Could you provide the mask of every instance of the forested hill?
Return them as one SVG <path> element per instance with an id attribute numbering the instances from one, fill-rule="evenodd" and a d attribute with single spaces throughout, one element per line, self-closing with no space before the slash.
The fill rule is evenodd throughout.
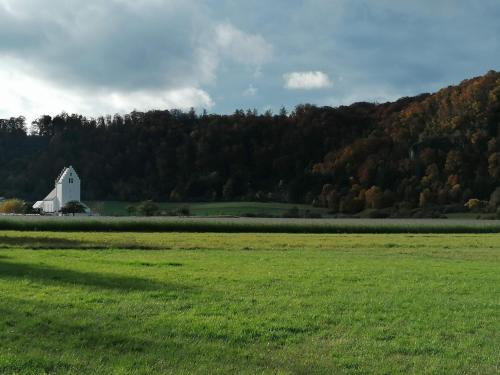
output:
<path id="1" fill-rule="evenodd" d="M 128 115 L 93 119 L 77 115 L 42 116 L 34 124 L 35 134 L 27 135 L 23 118 L 0 120 L 0 196 L 14 196 L 33 200 L 43 198 L 50 190 L 59 172 L 64 166 L 73 165 L 83 180 L 83 198 L 88 200 L 105 199 L 133 201 L 151 199 L 159 201 L 222 200 L 265 200 L 313 203 L 328 206 L 331 210 L 352 213 L 362 209 L 394 206 L 410 208 L 463 203 L 472 198 L 487 200 L 500 183 L 500 73 L 490 72 L 485 76 L 465 81 L 458 86 L 444 89 L 435 94 L 402 99 L 393 103 L 378 104 L 360 103 L 336 108 L 299 105 L 291 114 L 258 114 L 253 111 L 237 111 L 231 115 L 198 115 L 194 112 L 168 111 L 133 112 Z"/>

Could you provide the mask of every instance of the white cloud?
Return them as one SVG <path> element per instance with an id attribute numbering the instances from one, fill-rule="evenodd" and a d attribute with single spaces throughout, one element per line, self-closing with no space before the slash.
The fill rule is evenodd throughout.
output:
<path id="1" fill-rule="evenodd" d="M 39 78 L 27 67 L 18 61 L 9 60 L 8 64 L 5 60 L 0 63 L 0 118 L 24 115 L 29 123 L 42 114 L 54 115 L 65 111 L 69 113 L 77 113 L 89 116 L 94 116 L 117 113 L 127 113 L 133 110 L 166 109 L 210 108 L 215 104 L 208 93 L 198 87 L 179 87 L 175 88 L 128 91 L 124 91 L 109 89 L 97 89 L 93 90 L 83 89 L 78 90 L 59 86 L 51 82 Z"/>
<path id="2" fill-rule="evenodd" d="M 228 22 L 215 24 L 212 29 L 199 39 L 195 48 L 195 59 L 197 66 L 196 70 L 198 78 L 198 82 L 202 84 L 209 84 L 217 81 L 217 72 L 225 60 L 236 62 L 244 66 L 249 66 L 254 70 L 253 74 L 254 78 L 258 78 L 261 74 L 261 67 L 272 59 L 273 53 L 273 47 L 262 36 L 244 32 Z"/>
<path id="3" fill-rule="evenodd" d="M 97 98 L 102 103 L 111 103 L 111 108 L 115 108 L 115 112 L 128 112 L 134 109 L 142 110 L 155 109 L 187 109 L 192 107 L 197 108 L 211 108 L 214 104 L 213 100 L 207 92 L 201 89 L 193 87 L 186 87 L 174 89 L 155 91 L 146 91 L 128 92 L 124 93 L 120 92 L 105 92 Z"/>
<path id="4" fill-rule="evenodd" d="M 332 83 L 328 75 L 320 71 L 310 71 L 308 72 L 294 72 L 285 74 L 283 77 L 285 81 L 285 88 L 292 90 L 300 90 L 298 89 L 306 90 L 319 89 L 331 87 Z"/>
<path id="5" fill-rule="evenodd" d="M 0 7 L 4 8 L 6 12 L 12 15 L 15 15 L 15 13 L 9 0 L 0 0 Z"/>
<path id="6" fill-rule="evenodd" d="M 231 24 L 226 22 L 216 26 L 215 31 L 215 42 L 222 53 L 230 57 L 239 63 L 253 65 L 258 67 L 267 62 L 272 58 L 273 52 L 273 47 L 261 35 L 245 33 Z"/>
<path id="7" fill-rule="evenodd" d="M 215 104 L 204 87 L 216 84 L 221 71 L 225 72 L 224 81 L 234 79 L 234 71 L 249 75 L 249 71 L 259 72 L 263 64 L 271 60 L 274 48 L 261 35 L 241 30 L 229 21 L 222 22 L 211 16 L 207 6 L 194 0 L 112 0 L 105 2 L 98 0 L 52 0 L 50 9 L 39 0 L 0 0 L 0 103 L 0 117 L 24 115 L 30 120 L 43 114 L 54 114 L 63 111 L 93 115 L 159 108 L 212 108 Z M 246 94 L 255 95 L 257 90 L 249 88 Z"/>
<path id="8" fill-rule="evenodd" d="M 257 95 L 258 91 L 258 89 L 251 84 L 243 91 L 243 96 L 248 96 L 252 97 Z"/>

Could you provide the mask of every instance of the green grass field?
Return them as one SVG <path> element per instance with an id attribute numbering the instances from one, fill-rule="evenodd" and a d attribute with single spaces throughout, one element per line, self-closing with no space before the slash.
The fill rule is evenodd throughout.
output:
<path id="1" fill-rule="evenodd" d="M 0 232 L 0 373 L 5 374 L 225 374 L 245 373 L 284 374 L 391 374 L 402 373 L 425 374 L 497 374 L 500 370 L 500 235 L 362 235 L 139 233 L 91 233 Z"/>
<path id="2" fill-rule="evenodd" d="M 267 215 L 279 217 L 289 209 L 296 207 L 303 213 L 307 210 L 324 216 L 328 216 L 328 209 L 313 207 L 309 205 L 294 204 L 270 202 L 194 202 L 186 203 L 162 202 L 158 204 L 161 210 L 168 212 L 173 212 L 184 207 L 188 207 L 192 216 L 241 216 L 249 214 L 260 216 L 265 216 Z M 108 201 L 91 201 L 86 203 L 93 211 L 105 216 L 128 216 L 127 207 L 134 204 L 129 202 Z"/>

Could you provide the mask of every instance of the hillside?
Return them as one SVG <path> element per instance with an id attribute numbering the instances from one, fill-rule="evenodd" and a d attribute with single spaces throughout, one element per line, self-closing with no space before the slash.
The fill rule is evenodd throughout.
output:
<path id="1" fill-rule="evenodd" d="M 444 89 L 433 95 L 422 97 L 422 100 L 415 100 L 400 110 L 387 114 L 383 113 L 369 134 L 340 149 L 331 151 L 322 162 L 312 167 L 315 173 L 330 177 L 332 183 L 324 186 L 320 199 L 322 204 L 330 206 L 334 210 L 349 212 L 355 211 L 362 206 L 377 208 L 394 205 L 409 208 L 463 203 L 472 198 L 487 200 L 499 184 L 500 170 L 500 151 L 497 137 L 500 124 L 500 74 L 491 71 L 485 76 L 465 81 L 458 86 Z"/>
<path id="2" fill-rule="evenodd" d="M 23 118 L 0 120 L 0 196 L 17 196 L 32 200 L 45 196 L 61 167 L 71 164 L 77 169 L 83 180 L 84 198 L 88 200 L 228 201 L 247 200 L 311 203 L 327 207 L 330 211 L 351 214 L 366 208 L 379 209 L 393 207 L 397 212 L 421 208 L 461 206 L 470 199 L 487 200 L 500 184 L 500 73 L 491 71 L 484 76 L 464 81 L 460 85 L 446 88 L 432 95 L 427 94 L 383 104 L 360 103 L 336 108 L 299 105 L 290 115 L 283 111 L 279 114 L 237 111 L 231 115 L 198 115 L 194 112 L 168 111 L 133 112 L 128 115 L 93 119 L 77 115 L 42 116 L 34 124 L 35 133 L 27 135 Z"/>

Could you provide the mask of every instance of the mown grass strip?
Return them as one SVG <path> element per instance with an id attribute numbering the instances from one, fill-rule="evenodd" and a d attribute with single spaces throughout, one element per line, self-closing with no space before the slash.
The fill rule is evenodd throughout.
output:
<path id="1" fill-rule="evenodd" d="M 492 222 L 483 223 L 478 221 L 462 222 L 448 222 L 438 221 L 434 223 L 430 221 L 415 222 L 379 221 L 374 221 L 373 224 L 366 221 L 352 221 L 332 220 L 328 222 L 313 223 L 309 222 L 269 220 L 257 221 L 238 221 L 238 219 L 221 221 L 216 219 L 211 220 L 168 220 L 159 218 L 151 219 L 143 218 L 124 219 L 112 218 L 1 218 L 0 223 L 0 230 L 82 232 L 191 232 L 214 233 L 317 233 L 322 234 L 357 233 L 449 233 L 500 233 L 500 223 Z"/>

